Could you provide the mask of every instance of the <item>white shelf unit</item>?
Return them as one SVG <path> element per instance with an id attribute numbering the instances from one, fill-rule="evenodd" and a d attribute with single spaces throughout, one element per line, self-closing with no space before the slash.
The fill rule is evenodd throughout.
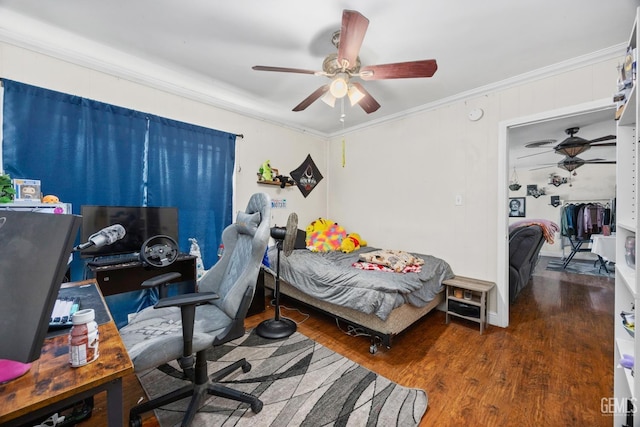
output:
<path id="1" fill-rule="evenodd" d="M 630 92 L 623 111 L 617 123 L 617 161 L 616 178 L 617 182 L 616 207 L 616 256 L 617 262 L 615 275 L 614 350 L 614 397 L 618 409 L 624 410 L 623 402 L 629 398 L 640 410 L 640 404 L 636 400 L 640 395 L 640 382 L 637 375 L 633 376 L 631 370 L 621 367 L 619 362 L 625 354 L 640 358 L 640 341 L 637 334 L 632 335 L 623 327 L 621 312 L 635 312 L 640 302 L 637 264 L 628 265 L 625 258 L 626 249 L 625 245 L 628 237 L 635 237 L 640 224 L 638 220 L 638 198 L 637 191 L 640 185 L 638 170 L 638 139 L 637 124 L 639 123 L 638 110 L 637 82 L 634 81 L 634 86 Z M 638 48 L 638 24 L 640 16 L 640 9 L 638 7 L 628 46 L 632 49 Z M 614 426 L 626 425 L 626 413 L 617 410 L 612 422 Z M 640 427 L 640 412 L 636 411 L 633 417 L 633 425 Z M 636 241 L 636 253 L 639 246 Z"/>
<path id="2" fill-rule="evenodd" d="M 30 212 L 51 213 L 72 214 L 72 205 L 69 203 L 42 203 L 35 201 L 37 202 L 22 202 L 0 203 L 0 210 L 25 211 Z"/>

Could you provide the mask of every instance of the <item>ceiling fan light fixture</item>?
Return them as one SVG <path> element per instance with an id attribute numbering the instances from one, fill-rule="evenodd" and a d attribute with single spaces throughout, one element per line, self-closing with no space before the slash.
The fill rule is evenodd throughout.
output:
<path id="1" fill-rule="evenodd" d="M 352 106 L 353 106 L 359 103 L 365 96 L 365 94 L 361 92 L 358 88 L 353 85 L 349 85 L 348 91 L 348 95 L 351 105 Z"/>
<path id="2" fill-rule="evenodd" d="M 578 155 L 590 149 L 591 147 L 589 141 L 583 138 L 574 135 L 579 131 L 579 127 L 573 127 L 565 130 L 565 133 L 570 136 L 564 140 L 554 148 L 555 152 L 559 154 L 562 154 L 570 158 L 576 157 Z"/>
<path id="3" fill-rule="evenodd" d="M 570 172 L 571 172 L 585 164 L 585 161 L 577 157 L 571 158 L 567 157 L 562 161 L 557 164 L 557 166 Z"/>
<path id="4" fill-rule="evenodd" d="M 554 148 L 555 152 L 559 154 L 562 154 L 571 158 L 575 157 L 591 148 L 588 141 L 582 139 L 577 137 L 572 137 L 567 139 Z"/>
<path id="5" fill-rule="evenodd" d="M 330 85 L 329 92 L 336 98 L 342 98 L 347 95 L 348 91 L 348 75 L 344 73 L 338 73 L 332 81 Z"/>
<path id="6" fill-rule="evenodd" d="M 326 104 L 331 107 L 334 108 L 335 106 L 336 97 L 332 95 L 330 91 L 327 91 L 320 99 Z"/>

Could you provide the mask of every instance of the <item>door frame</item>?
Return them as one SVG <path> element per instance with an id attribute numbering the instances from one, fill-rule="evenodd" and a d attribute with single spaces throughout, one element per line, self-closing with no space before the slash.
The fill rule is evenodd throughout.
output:
<path id="1" fill-rule="evenodd" d="M 609 97 L 595 101 L 566 107 L 511 119 L 499 122 L 498 137 L 498 213 L 497 223 L 498 243 L 497 270 L 498 274 L 497 281 L 497 315 L 496 321 L 498 326 L 507 327 L 509 323 L 509 276 L 508 227 L 509 223 L 508 216 L 508 191 L 510 166 L 509 161 L 509 131 L 514 128 L 532 125 L 552 120 L 562 119 L 610 109 L 615 112 L 615 105 Z"/>

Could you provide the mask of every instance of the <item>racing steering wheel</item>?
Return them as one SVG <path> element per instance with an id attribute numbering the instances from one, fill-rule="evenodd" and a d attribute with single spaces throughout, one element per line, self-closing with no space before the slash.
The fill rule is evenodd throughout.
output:
<path id="1" fill-rule="evenodd" d="M 155 267 L 165 267 L 172 264 L 177 258 L 179 254 L 179 250 L 177 242 L 169 236 L 163 235 L 157 235 L 146 240 L 141 247 L 140 254 L 141 261 Z"/>

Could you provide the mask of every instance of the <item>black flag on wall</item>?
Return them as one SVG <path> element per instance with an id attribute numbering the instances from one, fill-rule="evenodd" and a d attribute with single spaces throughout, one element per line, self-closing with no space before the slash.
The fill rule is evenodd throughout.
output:
<path id="1" fill-rule="evenodd" d="M 307 157 L 303 163 L 296 169 L 290 172 L 290 175 L 295 181 L 302 194 L 306 198 L 308 195 L 323 178 L 317 167 L 309 154 Z"/>

